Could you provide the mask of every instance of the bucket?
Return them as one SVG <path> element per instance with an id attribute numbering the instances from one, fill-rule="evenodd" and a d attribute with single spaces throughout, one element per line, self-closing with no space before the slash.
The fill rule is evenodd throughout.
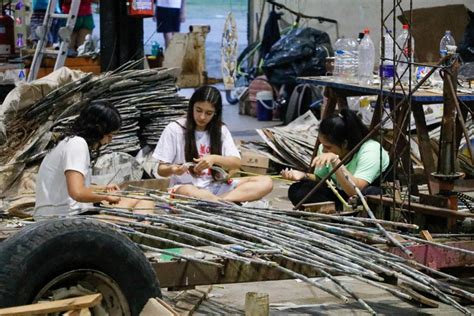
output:
<path id="1" fill-rule="evenodd" d="M 256 94 L 257 108 L 257 117 L 258 121 L 268 121 L 272 120 L 273 106 L 273 95 L 271 91 L 261 91 Z"/>

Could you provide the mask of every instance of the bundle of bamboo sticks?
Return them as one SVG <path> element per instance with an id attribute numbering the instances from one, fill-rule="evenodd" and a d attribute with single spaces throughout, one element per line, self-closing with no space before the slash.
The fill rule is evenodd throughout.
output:
<path id="1" fill-rule="evenodd" d="M 157 241 L 169 247 L 179 247 L 192 249 L 224 259 L 234 260 L 245 263 L 271 267 L 319 288 L 346 302 L 352 297 L 371 313 L 376 312 L 355 293 L 339 282 L 334 276 L 339 275 L 348 275 L 372 285 L 382 288 L 403 299 L 416 301 L 407 288 L 424 293 L 452 306 L 467 314 L 471 313 L 459 302 L 474 302 L 474 294 L 458 286 L 465 281 L 423 265 L 411 259 L 398 256 L 374 246 L 374 243 L 392 245 L 386 233 L 393 237 L 405 237 L 406 243 L 428 242 L 394 229 L 399 228 L 408 231 L 418 228 L 414 225 L 366 218 L 333 216 L 292 210 L 247 208 L 232 204 L 211 202 L 178 196 L 151 190 L 146 190 L 147 199 L 152 198 L 156 201 L 156 209 L 166 214 L 156 215 L 141 215 L 118 209 L 100 209 L 100 213 L 127 218 L 133 218 L 140 221 L 118 221 L 117 228 L 129 236 L 139 236 L 144 250 L 151 250 L 159 253 L 172 254 L 165 249 L 160 249 L 147 245 L 147 240 Z M 334 283 L 336 291 L 306 276 L 276 262 L 277 258 L 307 266 Z M 173 253 L 175 258 L 215 265 L 221 265 L 217 262 Z M 451 249 L 473 257 L 473 251 L 431 242 L 432 245 Z M 386 277 L 398 278 L 399 289 L 388 287 L 382 283 Z M 152 227 L 152 231 L 162 232 L 164 234 L 151 235 L 143 230 Z M 385 234 L 377 227 L 385 225 Z M 213 246 L 211 250 L 198 246 Z"/>

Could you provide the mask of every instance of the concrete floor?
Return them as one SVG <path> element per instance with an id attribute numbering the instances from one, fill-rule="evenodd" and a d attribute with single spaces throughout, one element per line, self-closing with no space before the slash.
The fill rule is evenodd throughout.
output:
<path id="1" fill-rule="evenodd" d="M 213 285 L 209 292 L 209 286 L 196 287 L 198 291 L 208 292 L 207 299 L 203 300 L 196 310 L 193 315 L 245 315 L 245 298 L 247 292 L 265 293 L 269 295 L 270 315 L 369 315 L 368 311 L 362 308 L 360 304 L 353 300 L 345 304 L 338 299 L 323 291 L 307 284 L 296 280 L 284 280 L 280 281 L 273 281 L 235 284 Z M 340 282 L 353 291 L 380 315 L 441 315 L 445 316 L 462 314 L 459 311 L 448 305 L 442 303 L 436 308 L 423 308 L 398 298 L 383 290 L 346 276 L 336 277 Z M 169 300 L 178 295 L 181 302 L 188 300 L 182 293 L 165 291 L 163 295 Z M 335 289 L 331 281 L 324 278 L 314 278 L 324 287 Z M 473 312 L 474 306 L 468 307 Z"/>

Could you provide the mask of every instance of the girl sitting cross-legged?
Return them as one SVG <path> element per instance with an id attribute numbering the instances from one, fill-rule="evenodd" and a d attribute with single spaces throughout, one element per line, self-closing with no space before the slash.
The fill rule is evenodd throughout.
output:
<path id="1" fill-rule="evenodd" d="M 217 172 L 210 167 L 218 166 L 226 170 L 235 170 L 240 168 L 241 161 L 240 156 L 229 131 L 222 121 L 222 99 L 219 90 L 210 86 L 204 86 L 197 89 L 190 99 L 187 116 L 169 124 L 164 130 L 154 151 L 153 157 L 159 161 L 158 170 L 158 175 L 165 177 L 170 177 L 170 192 L 213 201 L 220 201 L 241 202 L 258 200 L 272 191 L 272 179 L 267 176 L 246 177 L 227 181 L 219 181 Z"/>

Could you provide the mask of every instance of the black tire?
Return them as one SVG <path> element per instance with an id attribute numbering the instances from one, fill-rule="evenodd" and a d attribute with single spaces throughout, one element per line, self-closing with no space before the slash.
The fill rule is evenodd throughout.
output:
<path id="1" fill-rule="evenodd" d="M 107 224 L 93 220 L 74 217 L 74 218 L 49 220 L 28 226 L 0 244 L 0 308 L 33 303 L 38 297 L 39 292 L 45 291 L 45 286 L 64 275 L 86 272 L 90 274 L 104 275 L 113 280 L 127 302 L 128 311 L 123 314 L 138 315 L 150 297 L 161 297 L 160 287 L 154 271 L 150 264 L 139 247 L 124 235 L 115 230 Z"/>

